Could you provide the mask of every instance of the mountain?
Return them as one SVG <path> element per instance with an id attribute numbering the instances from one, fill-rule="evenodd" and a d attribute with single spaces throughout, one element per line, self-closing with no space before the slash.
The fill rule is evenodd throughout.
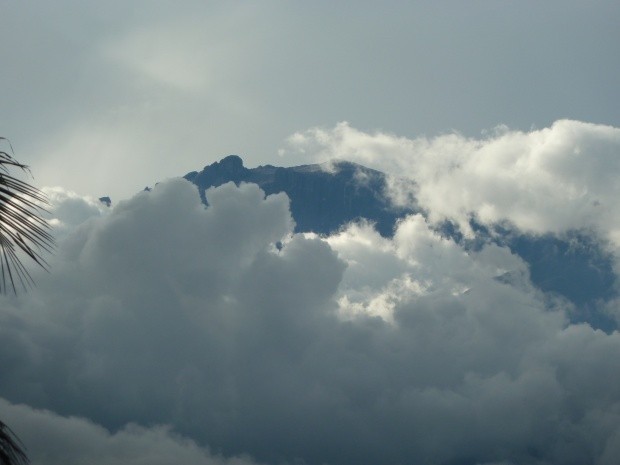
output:
<path id="1" fill-rule="evenodd" d="M 198 186 L 202 200 L 208 203 L 204 190 L 232 181 L 238 184 L 242 182 L 258 184 L 267 195 L 282 192 L 287 194 L 291 203 L 291 212 L 296 224 L 296 232 L 315 232 L 321 234 L 328 234 L 336 231 L 347 223 L 364 218 L 374 222 L 378 231 L 385 236 L 391 236 L 397 219 L 407 214 L 419 211 L 416 205 L 409 209 L 394 208 L 384 194 L 386 185 L 386 176 L 380 172 L 351 162 L 340 162 L 329 165 L 305 165 L 285 168 L 266 165 L 251 169 L 244 167 L 242 159 L 236 155 L 231 155 L 206 167 L 200 172 L 190 172 L 184 177 Z"/>
<path id="2" fill-rule="evenodd" d="M 266 194 L 285 192 L 290 200 L 291 213 L 296 225 L 295 231 L 327 234 L 337 231 L 349 222 L 364 219 L 374 223 L 378 232 L 385 237 L 392 237 L 397 219 L 412 213 L 426 213 L 415 203 L 408 208 L 395 208 L 386 195 L 387 178 L 385 174 L 354 163 L 343 161 L 320 165 L 316 164 L 291 167 L 262 166 L 247 169 L 238 155 L 230 155 L 208 166 L 199 172 L 195 171 L 183 176 L 198 187 L 203 203 L 208 204 L 206 189 L 229 182 L 258 184 Z M 562 296 L 572 302 L 577 310 L 570 315 L 573 322 L 585 322 L 609 332 L 617 328 L 614 320 L 602 310 L 604 302 L 617 297 L 612 256 L 606 252 L 600 240 L 582 231 L 572 231 L 562 236 L 550 235 L 531 235 L 505 225 L 484 226 L 471 219 L 471 225 L 476 234 L 474 239 L 465 239 L 455 224 L 447 222 L 437 228 L 439 233 L 455 240 L 467 250 L 476 250 L 488 243 L 495 243 L 508 248 L 528 263 L 532 282 L 541 290 Z M 504 281 L 510 277 L 499 277 Z"/>

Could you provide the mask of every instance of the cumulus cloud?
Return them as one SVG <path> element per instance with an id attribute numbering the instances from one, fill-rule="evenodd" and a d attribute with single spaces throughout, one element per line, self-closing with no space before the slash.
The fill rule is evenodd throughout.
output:
<path id="1" fill-rule="evenodd" d="M 486 224 L 508 221 L 524 231 L 540 234 L 545 232 L 560 233 L 573 229 L 596 228 L 616 244 L 620 246 L 620 212 L 617 201 L 619 190 L 616 180 L 620 171 L 620 128 L 568 120 L 559 120 L 547 128 L 527 132 L 512 131 L 502 125 L 479 140 L 453 133 L 431 138 L 422 137 L 411 139 L 380 132 L 370 134 L 356 129 L 344 121 L 330 130 L 315 128 L 291 136 L 288 141 L 289 154 L 301 152 L 322 161 L 337 157 L 354 161 L 415 181 L 414 193 L 420 205 L 428 210 L 431 220 L 453 219 L 466 230 L 469 218 L 473 215 Z M 397 203 L 409 198 L 411 184 L 394 182 L 391 194 Z"/>
<path id="2" fill-rule="evenodd" d="M 54 231 L 55 239 L 62 240 L 66 234 L 74 231 L 76 227 L 89 220 L 107 214 L 110 209 L 97 199 L 81 196 L 74 192 L 66 190 L 61 187 L 47 187 L 42 189 L 51 204 L 44 206 L 45 210 L 44 215 L 48 220 Z"/>
<path id="3" fill-rule="evenodd" d="M 52 450 L 56 461 L 84 459 L 107 445 L 130 463 L 146 463 L 148 456 L 135 451 L 156 441 L 163 458 L 175 453 L 193 463 L 227 463 L 203 447 L 229 458 L 245 454 L 266 463 L 350 464 L 399 463 L 586 463 L 611 464 L 620 446 L 620 377 L 615 363 L 620 353 L 620 335 L 568 323 L 566 304 L 533 288 L 526 264 L 503 247 L 489 245 L 474 253 L 437 234 L 431 222 L 418 214 L 403 219 L 392 239 L 383 238 L 366 224 L 352 225 L 330 238 L 294 234 L 286 197 L 282 194 L 266 197 L 257 186 L 228 184 L 207 192 L 210 206 L 202 205 L 195 187 L 182 180 L 170 180 L 117 205 L 106 214 L 62 195 L 59 202 L 77 210 L 52 262 L 53 273 L 36 277 L 39 285 L 29 296 L 1 296 L 0 329 L 0 393 L 6 400 L 0 407 L 39 451 Z M 86 437 L 74 452 L 52 449 L 73 427 Z M 20 417 L 36 419 L 21 424 Z"/>
<path id="4" fill-rule="evenodd" d="M 348 159 L 391 174 L 386 194 L 397 206 L 415 206 L 421 208 L 431 224 L 449 234 L 446 221 L 477 244 L 495 237 L 529 262 L 534 283 L 542 289 L 558 293 L 570 299 L 577 307 L 571 314 L 575 321 L 588 321 L 595 326 L 611 330 L 617 327 L 620 311 L 616 301 L 611 301 L 618 289 L 616 272 L 620 267 L 620 211 L 617 207 L 618 188 L 615 180 L 620 172 L 620 130 L 614 127 L 561 119 L 547 128 L 527 132 L 511 130 L 500 125 L 477 140 L 453 133 L 431 138 L 421 137 L 410 139 L 383 132 L 366 133 L 343 122 L 330 129 L 315 128 L 292 134 L 282 154 L 322 162 L 329 167 L 334 159 Z M 480 226 L 488 228 L 481 235 Z"/>
<path id="5" fill-rule="evenodd" d="M 212 453 L 207 449 L 199 447 L 195 442 L 172 432 L 168 426 L 143 427 L 135 424 L 128 424 L 122 429 L 114 433 L 86 419 L 77 417 L 62 417 L 49 411 L 33 409 L 25 405 L 14 405 L 0 398 L 0 410 L 3 420 L 9 423 L 14 431 L 27 446 L 28 455 L 33 465 L 75 465 L 88 463 L 94 465 L 167 465 L 178 463 L 193 465 L 250 465 L 255 463 L 248 457 L 225 458 Z"/>

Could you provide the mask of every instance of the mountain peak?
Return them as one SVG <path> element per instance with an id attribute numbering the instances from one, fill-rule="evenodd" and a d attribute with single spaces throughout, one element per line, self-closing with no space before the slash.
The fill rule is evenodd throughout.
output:
<path id="1" fill-rule="evenodd" d="M 247 181 L 247 176 L 251 171 L 244 167 L 242 158 L 237 155 L 228 155 L 220 160 L 204 167 L 204 169 L 200 172 L 195 171 L 187 174 L 184 178 L 198 185 L 207 187 L 212 186 L 217 186 L 229 181 L 238 182 Z"/>
<path id="2" fill-rule="evenodd" d="M 296 231 L 310 231 L 322 234 L 327 234 L 338 230 L 344 224 L 361 218 L 365 218 L 375 223 L 378 231 L 385 236 L 391 236 L 397 218 L 416 209 L 394 209 L 384 194 L 386 179 L 384 174 L 350 162 L 341 161 L 328 165 L 311 164 L 292 167 L 261 166 L 257 168 L 244 168 L 242 159 L 236 155 L 229 155 L 219 161 L 207 166 L 200 172 L 192 172 L 185 175 L 186 179 L 198 186 L 202 200 L 208 204 L 206 190 L 231 181 L 237 184 L 242 182 L 257 183 L 267 195 L 285 191 L 290 200 L 291 213 L 296 224 Z M 363 172 L 364 177 L 359 175 L 358 170 Z"/>
<path id="3" fill-rule="evenodd" d="M 227 171 L 232 172 L 238 172 L 244 169 L 243 162 L 241 157 L 237 155 L 229 155 L 220 160 L 219 164 L 221 168 Z"/>

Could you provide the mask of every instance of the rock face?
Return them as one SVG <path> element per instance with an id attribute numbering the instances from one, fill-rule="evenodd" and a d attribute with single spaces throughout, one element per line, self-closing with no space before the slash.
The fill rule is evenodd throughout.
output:
<path id="1" fill-rule="evenodd" d="M 341 162 L 329 166 L 307 165 L 286 168 L 267 165 L 251 169 L 245 168 L 241 158 L 236 155 L 230 155 L 220 161 L 207 166 L 200 172 L 191 172 L 184 177 L 197 185 L 204 203 L 208 203 L 205 193 L 206 189 L 232 181 L 238 184 L 242 182 L 257 183 L 268 195 L 285 191 L 291 201 L 291 212 L 296 224 L 296 232 L 315 232 L 321 234 L 326 234 L 336 231 L 346 223 L 363 218 L 375 223 L 378 231 L 385 236 L 392 235 L 395 223 L 398 218 L 417 210 L 414 205 L 411 209 L 397 209 L 391 206 L 384 195 L 387 177 L 382 173 L 350 162 Z"/>

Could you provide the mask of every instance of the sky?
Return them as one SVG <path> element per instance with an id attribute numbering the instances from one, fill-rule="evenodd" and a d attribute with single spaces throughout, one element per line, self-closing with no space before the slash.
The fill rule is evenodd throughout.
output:
<path id="1" fill-rule="evenodd" d="M 617 110 L 620 64 L 617 52 L 620 6 L 613 2 L 364 2 L 208 2 L 108 2 L 2 3 L 0 92 L 4 92 L 0 133 L 10 138 L 17 158 L 31 165 L 34 181 L 51 199 L 47 214 L 57 243 L 48 272 L 30 266 L 36 286 L 27 293 L 0 295 L 0 416 L 25 442 L 34 465 L 163 465 L 177 463 L 204 465 L 357 465 L 415 463 L 426 465 L 615 464 L 620 451 L 620 332 L 599 330 L 570 316 L 589 309 L 533 285 L 528 264 L 506 247 L 488 241 L 473 249 L 438 232 L 446 220 L 457 226 L 466 238 L 475 238 L 470 219 L 490 228 L 500 225 L 527 236 L 570 241 L 576 231 L 591 238 L 611 261 L 616 291 L 592 304 L 618 326 L 620 251 L 620 122 Z M 357 222 L 327 236 L 295 232 L 286 194 L 265 195 L 256 184 L 226 184 L 208 191 L 209 207 L 203 205 L 196 187 L 179 177 L 232 153 L 241 154 L 247 166 L 284 165 L 347 159 L 389 174 L 385 196 L 398 207 L 415 201 L 421 210 L 398 221 L 393 237 L 381 237 L 369 222 Z M 111 209 L 95 199 L 104 194 L 113 197 Z"/>
<path id="2" fill-rule="evenodd" d="M 31 165 L 38 185 L 65 187 L 86 195 L 123 199 L 156 182 L 199 169 L 233 152 L 242 156 L 249 167 L 267 163 L 289 166 L 312 160 L 281 157 L 277 154 L 290 134 L 315 127 L 330 128 L 343 121 L 362 131 L 384 131 L 410 138 L 457 132 L 473 138 L 502 124 L 516 131 L 543 128 L 562 118 L 620 126 L 618 113 L 620 66 L 618 54 L 620 8 L 615 1 L 580 2 L 574 1 L 519 2 L 478 1 L 406 2 L 286 2 L 272 1 L 208 2 L 120 1 L 92 2 L 64 1 L 29 4 L 2 2 L 3 24 L 0 33 L 2 111 L 0 131 L 13 142 L 18 158 Z"/>

